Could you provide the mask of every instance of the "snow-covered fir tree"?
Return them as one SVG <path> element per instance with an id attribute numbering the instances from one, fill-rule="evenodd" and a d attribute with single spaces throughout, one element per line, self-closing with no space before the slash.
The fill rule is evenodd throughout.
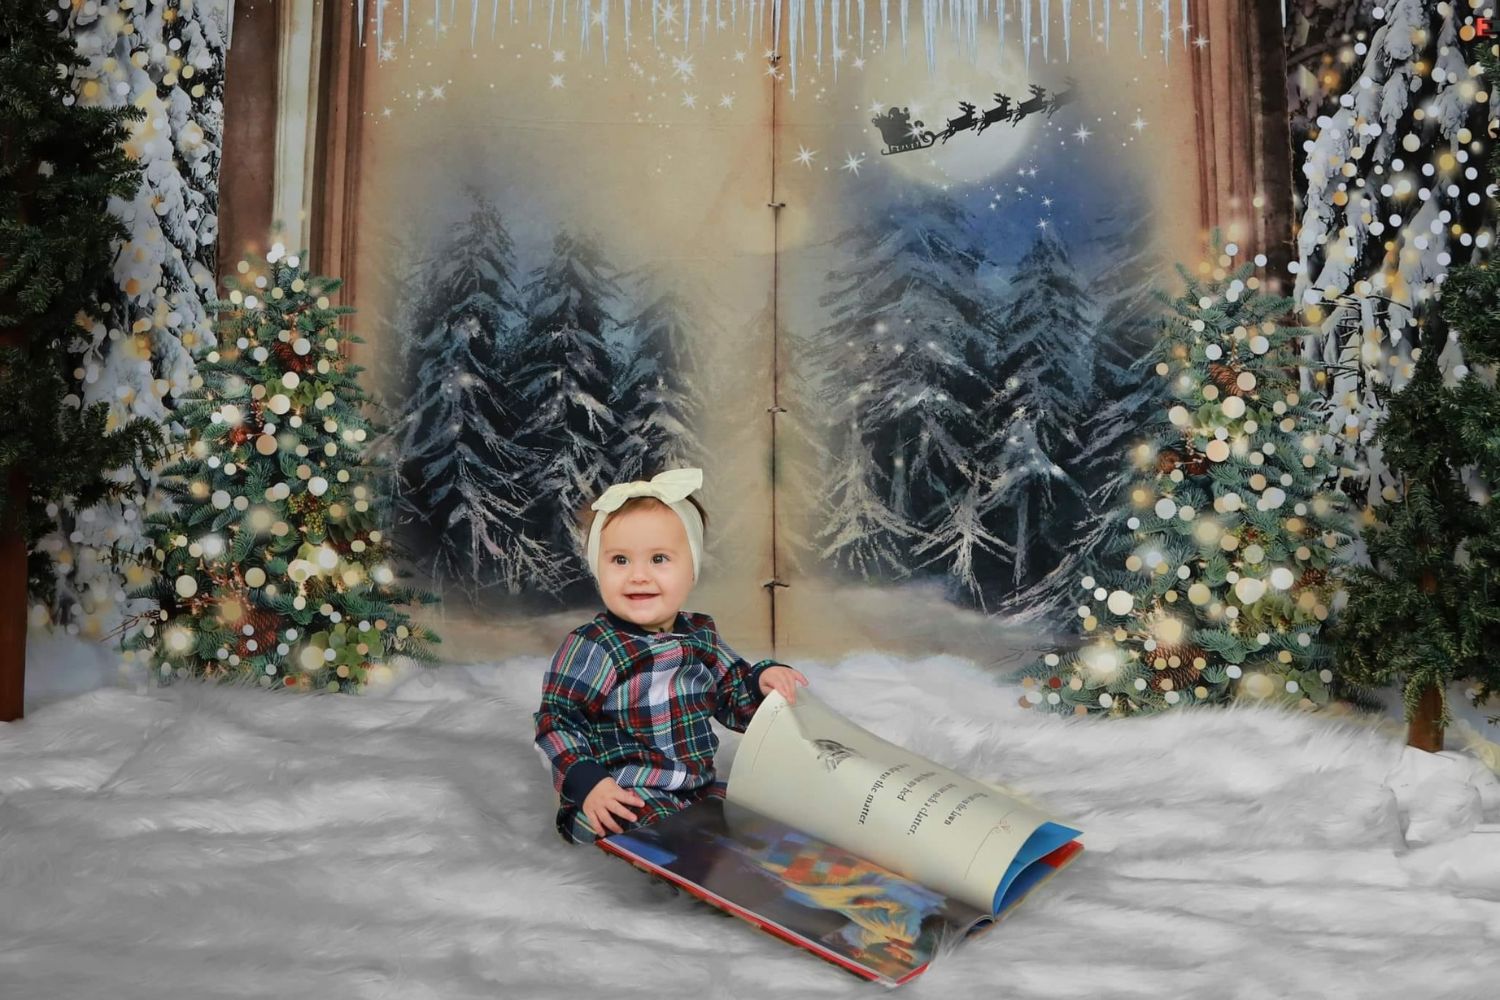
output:
<path id="1" fill-rule="evenodd" d="M 645 479 L 663 469 L 702 464 L 703 448 L 697 433 L 703 413 L 704 397 L 699 385 L 706 371 L 700 359 L 700 338 L 709 342 L 717 331 L 702 318 L 703 310 L 688 300 L 683 290 L 658 272 L 641 278 L 638 298 L 648 303 L 622 324 L 628 334 L 626 355 L 618 360 L 614 398 L 618 424 L 618 438 L 611 446 L 617 475 L 621 480 Z"/>
<path id="2" fill-rule="evenodd" d="M 1311 707 L 1326 700 L 1333 677 L 1322 632 L 1335 589 L 1329 571 L 1348 536 L 1338 494 L 1325 490 L 1328 466 L 1316 417 L 1310 414 L 1297 385 L 1296 342 L 1307 330 L 1278 324 L 1292 300 L 1262 295 L 1250 264 L 1228 271 L 1238 248 L 1228 245 L 1201 281 L 1181 270 L 1185 285 L 1153 351 L 1154 373 L 1167 387 L 1170 406 L 1147 425 L 1148 441 L 1130 450 L 1134 482 L 1120 503 L 1125 522 L 1095 571 L 1081 577 L 1078 612 L 1084 646 L 1071 652 L 1052 652 L 1023 672 L 1026 703 L 1058 712 L 1132 714 L 1188 704 L 1222 701 L 1240 692 Z"/>
<path id="3" fill-rule="evenodd" d="M 476 194 L 470 213 L 433 256 L 426 280 L 427 294 L 411 318 L 411 356 L 421 360 L 408 391 L 398 441 L 403 474 L 402 515 L 413 551 L 426 553 L 423 560 L 436 583 L 454 582 L 472 591 L 495 584 L 514 592 L 531 585 L 557 585 L 556 566 L 545 546 L 525 532 L 523 520 L 534 496 L 526 491 L 533 457 L 519 442 L 525 405 L 505 373 L 514 362 L 516 329 L 523 321 L 511 238 L 494 204 Z"/>
<path id="4" fill-rule="evenodd" d="M 1495 104 L 1469 51 L 1477 10 L 1467 3 L 1393 0 L 1370 7 L 1366 27 L 1322 43 L 1337 42 L 1326 62 L 1319 62 L 1309 99 L 1328 94 L 1299 150 L 1305 184 L 1297 242 L 1295 294 L 1318 333 L 1303 345 L 1310 364 L 1305 387 L 1313 390 L 1347 482 L 1343 488 L 1361 502 L 1373 501 L 1387 483 L 1377 449 L 1371 449 L 1373 427 L 1383 410 L 1375 386 L 1401 387 L 1412 372 L 1410 323 L 1431 309 L 1436 289 L 1453 263 L 1469 259 L 1493 241 L 1492 225 L 1485 217 L 1477 160 Z M 1444 366 L 1448 371 L 1461 362 L 1456 344 L 1445 351 Z"/>
<path id="5" fill-rule="evenodd" d="M 81 356 L 77 393 L 84 406 L 100 401 L 110 406 L 109 427 L 121 426 L 136 416 L 169 423 L 176 398 L 197 388 L 193 356 L 215 343 L 206 304 L 214 297 L 214 252 L 217 235 L 217 181 L 222 131 L 222 80 L 231 11 L 229 0 L 208 0 L 176 5 L 99 0 L 62 6 L 64 24 L 87 63 L 70 81 L 78 102 L 88 105 L 144 108 L 146 116 L 132 124 L 127 151 L 142 169 L 138 192 L 128 201 L 115 199 L 110 207 L 132 233 L 115 257 L 115 291 L 101 299 L 106 318 L 79 330 L 74 346 Z M 97 637 L 126 611 L 125 592 L 142 582 L 141 571 L 128 557 L 143 545 L 143 515 L 155 508 L 155 471 L 149 472 L 121 497 L 85 511 L 61 510 L 63 530 L 42 541 L 58 569 L 56 614 L 74 629 Z"/>
<path id="6" fill-rule="evenodd" d="M 971 450 L 977 442 L 978 409 L 991 392 L 985 377 L 972 366 L 988 309 L 977 275 L 987 259 L 971 218 L 952 199 L 933 194 L 893 203 L 884 215 L 873 215 L 842 233 L 836 242 L 847 263 L 828 274 L 828 290 L 821 299 L 830 317 L 816 339 L 812 361 L 824 375 L 821 392 L 831 442 L 827 518 L 816 536 L 826 559 L 864 576 L 911 571 L 921 559 L 911 551 L 923 531 L 944 522 L 951 499 L 963 493 L 975 471 Z M 942 568 L 949 573 L 966 572 L 962 558 L 953 558 Z M 928 561 L 944 559 L 945 545 Z M 879 537 L 862 537 L 865 529 L 879 531 Z"/>
<path id="7" fill-rule="evenodd" d="M 1146 361 L 1154 342 L 1165 307 L 1158 283 L 1164 259 L 1150 237 L 1150 210 L 1143 204 L 1112 210 L 1095 221 L 1093 239 L 1103 263 L 1087 284 L 1096 309 L 1091 371 L 1086 390 L 1093 404 L 1086 408 L 1078 435 L 1081 445 L 1075 465 L 1075 479 L 1087 495 L 1086 513 L 1066 534 L 1067 553 L 1036 583 L 1013 593 L 1007 601 L 1013 614 L 1029 617 L 1049 616 L 1074 602 L 1075 581 L 1118 530 L 1119 509 L 1115 502 L 1130 476 L 1118 458 L 1163 400 L 1166 387 L 1150 374 Z"/>
<path id="8" fill-rule="evenodd" d="M 1066 541 L 1088 511 L 1086 489 L 1076 476 L 1082 445 L 1079 433 L 1087 414 L 1083 395 L 1090 392 L 1094 355 L 1094 303 L 1061 238 L 1045 229 L 1016 267 L 1001 307 L 994 315 L 989 352 L 1001 389 L 987 410 L 989 436 L 983 458 L 990 475 L 1001 481 L 996 499 L 1005 507 L 1006 528 L 996 531 L 1012 548 L 1006 575 L 1015 589 L 1026 586 L 1055 566 L 1066 554 Z"/>
<path id="9" fill-rule="evenodd" d="M 526 334 L 517 357 L 514 380 L 525 403 L 527 417 L 519 441 L 533 456 L 522 484 L 531 501 L 526 520 L 527 536 L 550 550 L 557 572 L 566 580 L 581 580 L 588 576 L 581 557 L 581 538 L 576 515 L 615 478 L 615 464 L 609 448 L 620 430 L 612 405 L 615 371 L 605 340 L 614 326 L 621 293 L 615 272 L 591 238 L 562 232 L 555 238 L 549 260 L 535 271 L 525 290 L 528 312 Z M 557 587 L 549 581 L 543 588 L 555 593 Z"/>

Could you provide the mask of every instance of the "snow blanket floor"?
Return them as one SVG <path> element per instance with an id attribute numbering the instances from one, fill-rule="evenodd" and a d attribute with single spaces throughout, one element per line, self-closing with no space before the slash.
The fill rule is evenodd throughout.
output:
<path id="1" fill-rule="evenodd" d="M 20 723 L 0 726 L 0 997 L 37 998 L 400 998 L 404 1000 L 564 998 L 855 997 L 882 990 L 663 886 L 594 848 L 568 848 L 552 831 L 553 795 L 531 733 L 543 661 L 530 657 L 492 666 L 450 666 L 404 678 L 381 695 L 308 697 L 189 685 L 145 693 L 107 686 L 42 705 Z M 1085 831 L 1086 853 L 992 932 L 950 948 L 901 995 L 919 997 L 1493 998 L 1500 976 L 1500 835 L 1484 833 L 1495 806 L 1489 771 L 1437 768 L 1420 797 L 1396 792 L 1410 761 L 1397 740 L 1360 723 L 1256 708 L 1199 711 L 1112 722 L 1065 719 L 1019 708 L 1016 691 L 965 662 L 942 656 L 914 662 L 866 653 L 834 665 L 802 664 L 823 700 L 880 735 L 976 776 L 1008 785 Z M 1422 823 L 1424 847 L 1406 842 Z"/>

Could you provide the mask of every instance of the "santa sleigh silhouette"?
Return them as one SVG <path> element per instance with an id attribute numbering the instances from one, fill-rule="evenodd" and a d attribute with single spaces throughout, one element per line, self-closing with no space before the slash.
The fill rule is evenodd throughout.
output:
<path id="1" fill-rule="evenodd" d="M 922 121 L 911 121 L 909 109 L 893 107 L 888 111 L 871 119 L 880 131 L 887 148 L 881 149 L 881 155 L 890 155 L 930 147 L 936 140 L 935 133 L 925 129 Z"/>

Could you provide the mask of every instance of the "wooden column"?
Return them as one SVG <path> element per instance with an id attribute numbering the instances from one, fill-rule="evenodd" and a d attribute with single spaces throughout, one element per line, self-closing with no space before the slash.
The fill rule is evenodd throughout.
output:
<path id="1" fill-rule="evenodd" d="M 1237 223 L 1236 237 L 1250 254 L 1265 253 L 1268 262 L 1262 273 L 1269 292 L 1284 291 L 1285 268 L 1292 255 L 1293 190 L 1285 57 L 1279 9 L 1275 4 L 1224 4 L 1206 0 L 1192 0 L 1192 16 L 1196 31 L 1209 39 L 1207 46 L 1191 48 L 1199 162 L 1200 221 L 1205 231 L 1220 228 L 1228 238 Z"/>
<path id="2" fill-rule="evenodd" d="M 278 104 L 278 14 L 273 0 L 237 0 L 234 9 L 233 32 L 226 59 L 224 94 L 224 133 L 219 176 L 217 275 L 222 280 L 246 253 L 265 253 L 273 217 L 276 152 L 276 116 Z"/>
<path id="3" fill-rule="evenodd" d="M 324 3 L 318 89 L 317 116 L 309 234 L 310 267 L 317 273 L 338 277 L 344 282 L 337 298 L 339 304 L 357 307 L 356 266 L 358 247 L 357 212 L 365 75 L 376 52 L 373 43 L 373 4 L 368 4 L 362 41 L 357 8 L 352 3 Z"/>

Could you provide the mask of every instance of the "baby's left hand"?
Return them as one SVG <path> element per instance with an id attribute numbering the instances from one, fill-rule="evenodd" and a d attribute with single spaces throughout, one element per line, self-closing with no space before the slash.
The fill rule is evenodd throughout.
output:
<path id="1" fill-rule="evenodd" d="M 768 695 L 773 690 L 781 693 L 789 704 L 795 704 L 797 685 L 807 686 L 809 682 L 801 672 L 786 666 L 777 665 L 768 668 L 761 674 L 759 685 L 763 695 Z"/>

